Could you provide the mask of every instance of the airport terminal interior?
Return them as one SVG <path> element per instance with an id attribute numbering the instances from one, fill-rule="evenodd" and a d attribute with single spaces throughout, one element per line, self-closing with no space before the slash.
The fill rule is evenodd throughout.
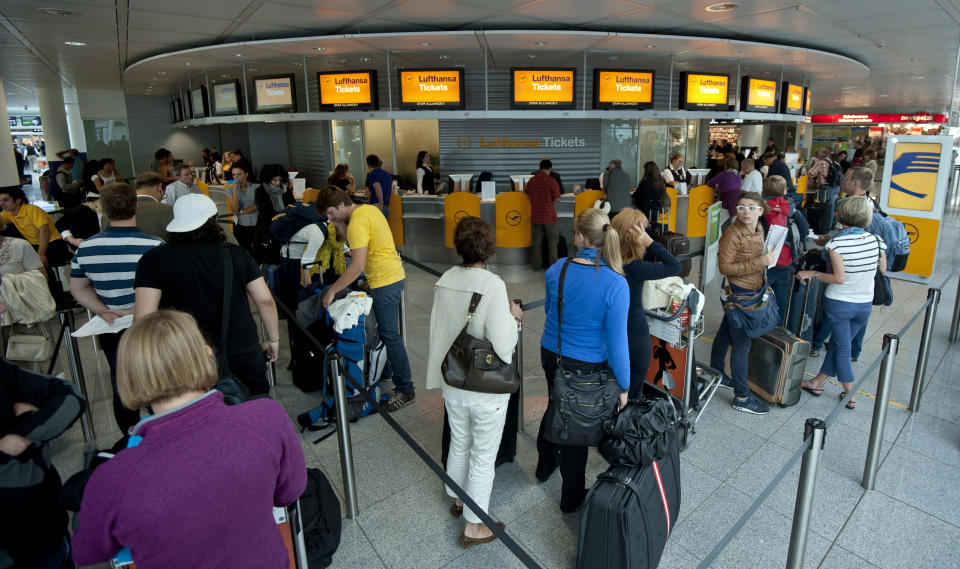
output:
<path id="1" fill-rule="evenodd" d="M 59 520 L 60 504 L 46 517 L 25 498 L 57 475 L 63 482 L 89 471 L 97 451 L 149 453 L 118 426 L 108 351 L 93 335 L 64 336 L 102 321 L 89 306 L 111 310 L 124 285 L 137 333 L 144 299 L 170 309 L 174 295 L 150 287 L 130 251 L 97 254 L 91 242 L 120 198 L 136 200 L 142 239 L 168 241 L 149 256 L 217 223 L 261 288 L 244 288 L 269 363 L 263 385 L 286 413 L 307 467 L 328 478 L 343 522 L 327 561 L 306 561 L 321 537 L 298 529 L 308 495 L 273 506 L 292 568 L 608 568 L 960 569 L 960 1 L 706 0 L 264 0 L 148 3 L 142 0 L 6 1 L 0 3 L 0 102 L 9 118 L 0 128 L 14 150 L 0 152 L 0 318 L 3 361 L 54 379 L 87 404 L 58 432 L 33 441 L 22 425 L 41 416 L 51 425 L 63 416 L 0 396 L 0 528 L 14 528 L 13 517 Z M 666 400 L 672 416 L 656 456 L 626 470 L 592 445 L 587 452 L 584 503 L 561 507 L 562 472 L 541 476 L 541 423 L 558 416 L 557 379 L 545 373 L 557 332 L 544 310 L 556 305 L 556 259 L 597 254 L 582 225 L 604 210 L 596 236 L 615 231 L 630 206 L 650 219 L 643 236 L 689 265 L 658 307 L 656 284 L 611 306 L 592 296 L 567 305 L 603 357 L 563 365 L 614 364 L 614 339 L 599 325 L 638 314 L 650 326 L 641 397 Z M 461 264 L 457 226 L 465 219 L 482 226 L 496 253 L 481 258 L 523 310 L 514 360 L 521 387 L 513 392 L 502 438 L 516 440 L 515 452 L 496 469 L 481 525 L 455 507 L 444 480 L 444 422 L 473 404 L 471 469 L 492 458 L 492 449 L 479 450 L 487 394 L 428 386 L 428 362 L 436 349 L 442 274 Z M 115 550 L 95 564 L 72 563 L 71 555 L 91 556 L 81 513 L 71 513 L 50 551 L 0 537 L 0 569 L 94 567 L 225 566 L 245 546 L 257 555 L 280 545 L 276 535 L 250 537 L 233 552 L 221 542 L 183 544 L 153 528 L 150 546 L 125 542 L 145 520 L 101 521 Z M 318 292 L 355 268 L 349 242 L 360 238 L 370 304 L 360 314 L 398 314 L 400 341 L 365 338 L 385 358 L 400 345 L 408 357 L 415 399 L 375 364 L 303 355 L 309 342 L 285 313 L 326 323 Z M 788 317 L 754 335 L 725 323 L 749 312 L 722 303 L 727 278 L 742 293 L 746 274 L 790 283 Z M 381 405 L 338 407 L 337 361 L 364 377 Z M 828 268 L 851 260 L 838 242 L 865 234 L 880 233 L 867 275 Z M 783 222 L 764 209 L 765 247 L 724 253 L 765 203 L 784 205 Z M 861 341 L 828 337 L 841 305 L 860 306 L 869 317 Z M 734 362 L 718 372 L 709 365 L 720 330 L 750 358 L 742 379 Z M 602 488 L 635 489 L 646 510 L 597 503 Z M 25 241 L 24 274 L 45 270 L 39 281 L 8 274 L 9 244 Z M 372 229 L 353 230 L 333 201 L 348 195 Z M 41 465 L 44 484 L 16 479 L 25 459 Z M 398 277 L 384 280 L 383 266 L 403 265 L 402 295 L 390 297 Z M 218 480 L 216 493 L 241 505 L 249 497 Z M 874 285 L 888 288 L 885 299 L 846 301 Z M 162 409 L 137 427 L 176 419 L 182 407 Z M 846 224 L 854 205 L 867 202 L 866 225 Z M 187 507 L 179 515 L 212 527 L 219 521 Z M 173 259 L 164 282 L 192 282 Z M 671 463 L 673 449 L 679 481 L 662 480 L 659 465 Z M 121 263 L 99 277 L 79 263 Z M 224 431 L 222 448 L 256 449 Z M 850 354 L 854 390 L 837 380 Z M 280 226 L 300 215 L 313 217 L 280 236 Z M 295 298 L 313 264 L 320 279 Z M 71 295 L 71 272 L 92 294 Z M 605 526 L 607 513 L 625 523 L 623 533 Z M 338 427 L 338 412 L 365 415 Z M 331 331 L 331 355 L 347 344 Z M 38 326 L 16 318 L 44 312 Z M 189 487 L 189 471 L 170 476 Z M 220 290 L 196 295 L 221 302 Z M 257 217 L 268 204 L 279 217 Z M 75 220 L 92 214 L 94 230 Z M 179 401 L 189 411 L 207 403 Z M 268 409 L 253 399 L 239 407 Z"/>

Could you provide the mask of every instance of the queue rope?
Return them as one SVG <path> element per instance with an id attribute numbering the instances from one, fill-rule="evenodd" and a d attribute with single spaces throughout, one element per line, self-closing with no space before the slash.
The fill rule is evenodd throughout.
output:
<path id="1" fill-rule="evenodd" d="M 530 555 L 527 551 L 514 540 L 498 525 L 496 521 L 477 504 L 462 487 L 457 484 L 433 458 L 387 413 L 376 399 L 365 389 L 357 390 L 387 423 L 436 475 L 463 501 L 464 505 L 476 514 L 481 520 L 517 558 L 526 567 L 532 569 L 544 569 Z M 296 315 L 274 295 L 277 306 L 286 314 L 288 319 L 317 350 L 325 351 L 325 347 L 296 319 Z"/>

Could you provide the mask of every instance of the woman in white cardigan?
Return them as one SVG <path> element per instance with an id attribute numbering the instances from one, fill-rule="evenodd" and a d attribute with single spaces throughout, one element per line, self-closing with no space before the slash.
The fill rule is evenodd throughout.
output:
<path id="1" fill-rule="evenodd" d="M 489 224 L 477 217 L 467 217 L 458 222 L 453 240 L 457 251 L 464 263 L 448 270 L 435 285 L 435 295 L 431 316 L 426 389 L 442 388 L 446 411 L 451 431 L 451 438 L 447 463 L 447 472 L 485 512 L 488 508 L 495 471 L 495 461 L 505 422 L 509 395 L 472 392 L 450 387 L 443 382 L 441 366 L 446 354 L 465 323 L 472 293 L 480 293 L 482 297 L 466 331 L 474 337 L 490 341 L 496 354 L 505 362 L 511 362 L 518 335 L 517 325 L 522 314 L 520 308 L 508 299 L 505 283 L 496 275 L 486 270 L 486 260 L 496 251 L 493 231 Z M 496 537 L 480 520 L 478 516 L 457 499 L 449 510 L 456 518 L 462 514 L 467 524 L 458 541 L 463 548 L 492 541 Z M 448 488 L 447 495 L 456 498 L 455 494 Z"/>

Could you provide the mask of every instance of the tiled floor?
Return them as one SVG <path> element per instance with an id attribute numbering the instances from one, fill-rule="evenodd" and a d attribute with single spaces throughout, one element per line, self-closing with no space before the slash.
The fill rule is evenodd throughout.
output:
<path id="1" fill-rule="evenodd" d="M 958 282 L 954 278 L 945 287 L 932 345 L 925 393 L 919 413 L 907 412 L 922 320 L 903 336 L 891 392 L 876 491 L 864 491 L 860 485 L 876 389 L 876 377 L 866 379 L 855 411 L 844 410 L 828 431 L 819 474 L 805 567 L 827 569 L 960 568 L 960 373 L 960 344 L 948 345 L 947 334 Z M 462 551 L 455 542 L 463 523 L 451 518 L 441 482 L 379 417 L 372 416 L 351 425 L 360 498 L 360 514 L 356 520 L 345 520 L 341 546 L 334 559 L 334 568 L 458 568 L 523 567 L 501 542 Z M 763 417 L 738 413 L 729 406 L 730 393 L 721 391 L 705 412 L 687 450 L 681 455 L 683 495 L 679 519 L 660 565 L 662 569 L 695 568 L 748 507 L 801 444 L 805 418 L 827 417 L 837 404 L 838 384 L 828 384 L 824 397 L 815 398 L 805 393 L 797 406 L 773 409 Z M 559 475 L 540 485 L 533 476 L 536 459 L 535 434 L 546 403 L 546 389 L 537 354 L 544 312 L 538 308 L 525 314 L 525 431 L 519 435 L 517 462 L 498 468 L 490 513 L 507 524 L 507 530 L 544 568 L 573 568 L 580 516 L 563 514 L 558 510 Z M 409 266 L 406 295 L 409 353 L 418 390 L 417 402 L 393 415 L 434 458 L 439 460 L 443 402 L 438 391 L 423 390 L 433 276 Z M 797 464 L 711 566 L 743 569 L 783 567 L 786 558 L 799 470 Z M 873 311 L 864 351 L 854 369 L 860 377 L 880 352 L 882 335 L 902 327 L 926 298 L 926 286 L 895 280 L 896 305 Z M 83 358 L 99 447 L 109 446 L 119 437 L 110 410 L 106 364 L 83 339 Z M 339 452 L 335 436 L 315 446 L 310 433 L 301 439 L 308 464 L 325 470 L 342 498 Z M 506 280 L 511 298 L 537 299 L 543 296 L 542 276 L 523 268 L 490 267 Z M 55 462 L 65 478 L 80 468 L 84 446 L 79 424 L 53 443 Z M 293 416 L 316 405 L 318 398 L 300 393 L 290 382 L 283 353 L 275 394 Z M 960 253 L 951 245 L 960 232 L 958 220 L 950 219 L 941 246 L 941 258 L 933 282 L 938 283 L 960 263 Z M 698 343 L 699 360 L 707 358 L 709 339 L 719 322 L 719 303 L 711 302 L 706 311 L 706 337 Z M 598 454 L 592 451 L 587 473 L 590 480 L 606 466 Z M 808 365 L 808 374 L 816 373 L 822 357 Z M 716 297 L 715 287 L 709 287 L 708 298 Z"/>

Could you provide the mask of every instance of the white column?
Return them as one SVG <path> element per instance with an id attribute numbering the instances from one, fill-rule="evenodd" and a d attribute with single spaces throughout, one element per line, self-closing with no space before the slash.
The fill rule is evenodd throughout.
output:
<path id="1" fill-rule="evenodd" d="M 12 151 L 11 136 L 9 122 L 0 121 L 0 140 L 4 141 L 6 150 L 0 150 L 0 186 L 20 185 L 20 176 L 17 172 L 15 156 Z M 7 116 L 5 96 L 2 80 L 0 78 L 0 109 L 3 109 L 2 116 Z"/>
<path id="2" fill-rule="evenodd" d="M 54 87 L 37 87 L 37 93 L 43 131 L 45 136 L 47 153 L 50 158 L 57 152 L 71 148 L 70 143 L 63 95 L 61 85 Z"/>
<path id="3" fill-rule="evenodd" d="M 65 110 L 69 135 L 70 146 L 79 150 L 81 153 L 86 152 L 86 144 L 84 128 L 81 116 L 77 90 L 74 86 L 63 85 L 62 89 L 65 106 Z"/>

